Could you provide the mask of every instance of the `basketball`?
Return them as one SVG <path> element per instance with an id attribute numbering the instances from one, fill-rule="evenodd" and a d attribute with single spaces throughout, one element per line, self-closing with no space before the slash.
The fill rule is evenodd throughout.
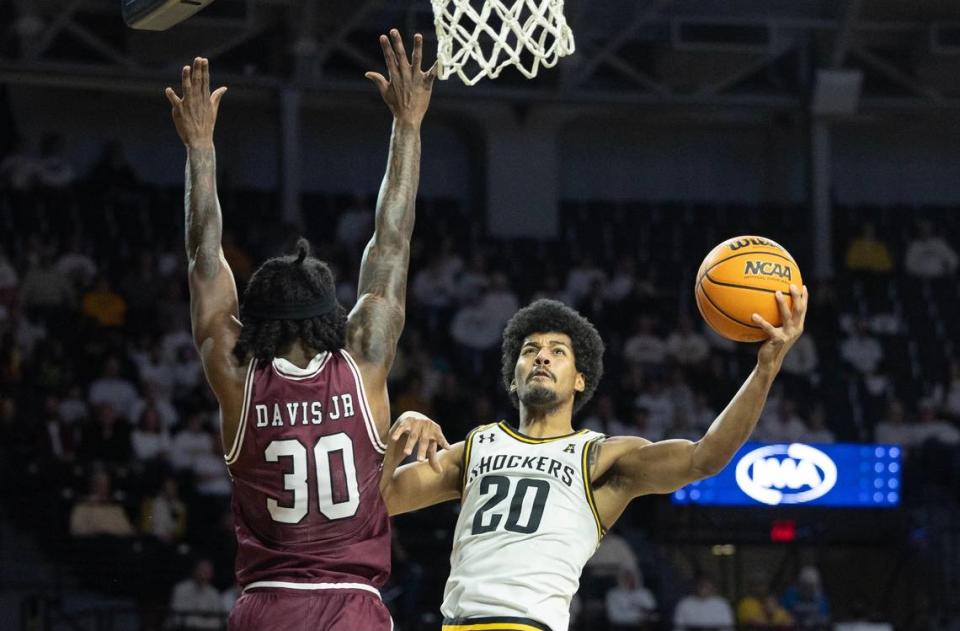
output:
<path id="1" fill-rule="evenodd" d="M 803 286 L 801 275 L 796 262 L 786 249 L 770 239 L 754 236 L 741 236 L 724 241 L 709 252 L 698 270 L 695 289 L 696 301 L 700 313 L 713 330 L 723 337 L 740 342 L 763 341 L 767 336 L 761 327 L 753 322 L 752 314 L 757 313 L 772 325 L 781 326 L 782 320 L 774 294 L 779 289 L 786 296 L 787 304 L 791 305 L 790 285 Z"/>

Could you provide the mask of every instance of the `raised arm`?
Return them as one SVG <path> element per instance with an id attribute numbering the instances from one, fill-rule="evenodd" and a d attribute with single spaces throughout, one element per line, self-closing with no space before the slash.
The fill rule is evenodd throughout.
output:
<path id="1" fill-rule="evenodd" d="M 783 327 L 774 327 L 755 314 L 753 320 L 767 332 L 768 339 L 760 348 L 757 365 L 741 388 L 699 441 L 668 440 L 652 443 L 641 438 L 625 437 L 611 438 L 598 445 L 591 473 L 593 480 L 608 480 L 612 504 L 619 506 L 640 495 L 672 492 L 687 484 L 719 473 L 751 435 L 758 421 L 774 379 L 780 370 L 784 357 L 802 333 L 808 300 L 807 290 L 791 286 L 792 307 L 788 306 L 784 297 L 778 292 L 776 296 L 783 320 Z"/>
<path id="2" fill-rule="evenodd" d="M 461 478 L 464 443 L 460 442 L 450 447 L 437 424 L 427 417 L 415 412 L 405 412 L 390 429 L 388 449 L 384 459 L 380 488 L 389 514 L 394 515 L 409 512 L 439 503 L 459 498 L 461 491 Z M 416 449 L 417 462 L 400 466 L 404 459 L 413 454 Z"/>
<path id="3" fill-rule="evenodd" d="M 415 35 L 412 59 L 408 60 L 399 31 L 391 30 L 389 38 L 382 34 L 380 41 L 389 75 L 389 81 L 379 73 L 370 72 L 365 75 L 374 82 L 394 116 L 387 168 L 377 200 L 374 235 L 366 247 L 360 267 L 358 286 L 358 302 L 348 318 L 347 347 L 361 361 L 386 375 L 392 363 L 404 322 L 406 290 L 411 238 L 415 220 L 415 203 L 419 179 L 421 143 L 420 136 L 421 123 L 429 105 L 436 69 L 422 71 L 422 35 Z"/>
<path id="4" fill-rule="evenodd" d="M 220 101 L 227 88 L 222 87 L 211 93 L 208 59 L 197 57 L 192 65 L 182 68 L 182 98 L 170 86 L 165 90 L 177 131 L 186 148 L 187 156 L 185 171 L 185 242 L 191 303 L 191 321 L 194 340 L 200 353 L 207 379 L 222 405 L 224 413 L 224 442 L 232 441 L 239 415 L 233 409 L 243 378 L 232 353 L 240 328 L 238 317 L 238 297 L 234 278 L 221 250 L 222 218 L 216 185 L 216 158 L 213 136 Z"/>

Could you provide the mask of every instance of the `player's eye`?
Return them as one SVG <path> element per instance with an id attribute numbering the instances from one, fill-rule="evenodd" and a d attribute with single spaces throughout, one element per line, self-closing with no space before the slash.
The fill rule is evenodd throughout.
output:
<path id="1" fill-rule="evenodd" d="M 565 351 L 562 349 L 558 348 L 554 350 L 554 354 L 557 355 L 565 355 Z"/>
<path id="2" fill-rule="evenodd" d="M 535 350 L 533 347 L 526 347 L 522 352 L 523 355 L 528 355 Z"/>

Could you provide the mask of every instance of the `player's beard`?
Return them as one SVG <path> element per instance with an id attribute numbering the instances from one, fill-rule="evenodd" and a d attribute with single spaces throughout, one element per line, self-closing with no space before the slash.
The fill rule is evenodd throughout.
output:
<path id="1" fill-rule="evenodd" d="M 555 391 L 539 385 L 533 385 L 521 393 L 519 398 L 526 407 L 541 410 L 551 410 L 559 405 L 559 396 Z"/>

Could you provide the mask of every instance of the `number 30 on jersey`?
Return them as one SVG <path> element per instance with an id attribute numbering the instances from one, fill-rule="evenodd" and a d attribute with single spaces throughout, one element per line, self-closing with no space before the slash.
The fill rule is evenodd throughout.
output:
<path id="1" fill-rule="evenodd" d="M 344 432 L 320 437 L 313 448 L 315 464 L 317 494 L 320 513 L 329 520 L 345 519 L 354 516 L 359 506 L 359 494 L 352 439 Z M 309 507 L 307 447 L 297 439 L 273 440 L 265 450 L 266 462 L 278 462 L 281 457 L 292 458 L 292 471 L 284 475 L 284 490 L 291 492 L 293 496 L 293 506 L 281 506 L 277 499 L 267 498 L 267 508 L 274 521 L 289 524 L 299 523 L 308 513 Z M 344 480 L 346 489 L 334 489 L 335 480 Z M 338 464 L 343 472 L 336 471 L 337 475 L 333 475 Z M 347 499 L 341 499 L 345 494 Z"/>

